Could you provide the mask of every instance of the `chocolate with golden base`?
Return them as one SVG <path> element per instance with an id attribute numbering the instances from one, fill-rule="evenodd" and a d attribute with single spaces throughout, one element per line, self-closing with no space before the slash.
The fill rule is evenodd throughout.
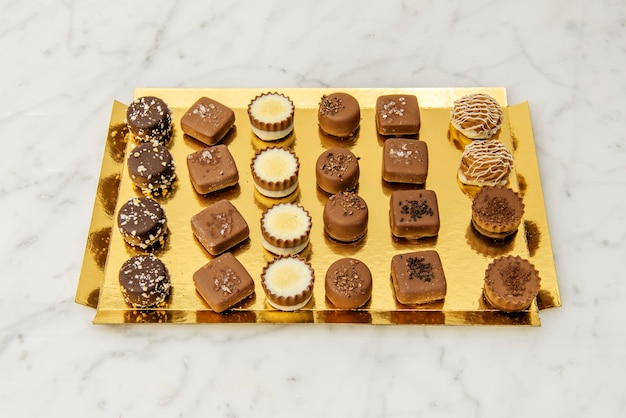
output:
<path id="1" fill-rule="evenodd" d="M 488 302 L 498 309 L 505 311 L 516 311 L 528 308 L 538 293 L 540 288 L 540 279 L 539 274 L 534 265 L 518 256 L 504 256 L 496 259 L 488 266 L 485 272 L 484 287 L 484 295 Z"/>
<path id="2" fill-rule="evenodd" d="M 148 307 L 161 304 L 168 296 L 171 285 L 169 273 L 164 263 L 152 254 L 141 254 L 133 257 L 124 262 L 119 272 L 119 282 L 121 291 L 125 301 L 130 304 L 136 307 Z"/>
<path id="3" fill-rule="evenodd" d="M 126 122 L 129 129 L 136 139 L 142 142 L 150 142 L 154 141 L 162 143 L 167 143 L 171 135 L 172 129 L 171 111 L 167 105 L 162 99 L 152 96 L 145 96 L 136 99 L 130 105 L 127 110 Z"/>
<path id="4" fill-rule="evenodd" d="M 205 265 L 194 273 L 193 279 L 196 290 L 214 311 L 220 313 L 232 307 L 248 297 L 254 292 L 254 283 L 252 278 L 245 268 L 230 252 L 226 252 Z"/>
<path id="5" fill-rule="evenodd" d="M 365 263 L 353 258 L 343 258 L 336 261 L 328 268 L 325 278 L 325 289 L 327 298 L 331 301 L 334 306 L 341 309 L 355 309 L 361 307 L 371 298 L 372 292 L 372 278 L 370 270 Z"/>
<path id="6" fill-rule="evenodd" d="M 440 222 L 437 198 L 435 192 L 431 190 L 400 190 L 393 192 L 390 201 L 390 222 L 392 234 L 397 237 L 402 238 L 414 239 L 437 236 L 440 228 Z"/>
<path id="7" fill-rule="evenodd" d="M 187 156 L 187 163 L 190 179 L 193 186 L 197 193 L 202 194 L 208 194 L 237 184 L 239 180 L 238 170 L 234 160 L 226 145 L 220 144 L 202 149 Z"/>
<path id="8" fill-rule="evenodd" d="M 298 185 L 299 163 L 299 159 L 292 150 L 286 148 L 276 147 L 270 147 L 258 151 L 253 158 L 251 164 L 251 169 L 255 187 L 259 193 L 265 196 L 273 198 L 278 198 L 287 196 L 294 192 Z"/>
<path id="9" fill-rule="evenodd" d="M 316 162 L 316 181 L 318 186 L 323 190 L 329 193 L 334 194 L 343 191 L 347 191 L 354 190 L 358 184 L 360 173 L 358 158 L 350 151 L 346 149 L 338 147 L 333 147 L 321 153 Z"/>
<path id="10" fill-rule="evenodd" d="M 298 257 L 292 255 L 275 258 L 264 267 L 262 274 L 262 286 L 266 294 L 267 300 L 271 306 L 277 309 L 285 311 L 294 311 L 302 308 L 311 300 L 314 281 L 314 272 L 312 266 L 304 260 Z"/>
<path id="11" fill-rule="evenodd" d="M 391 264 L 391 275 L 396 297 L 399 303 L 406 304 L 422 304 L 437 301 L 445 298 L 447 290 L 447 284 L 440 257 L 436 251 L 432 250 L 426 250 L 395 255 L 392 259 Z"/>
<path id="12" fill-rule="evenodd" d="M 191 218 L 191 226 L 194 235 L 211 255 L 217 255 L 224 252 L 245 240 L 249 237 L 249 228 L 245 220 L 235 206 L 229 201 L 224 199 L 217 202 L 206 208 Z"/>
<path id="13" fill-rule="evenodd" d="M 210 98 L 205 97 L 201 97 L 186 112 L 181 119 L 181 128 L 184 133 L 208 145 L 213 145 L 219 142 L 228 132 L 233 127 L 235 120 L 235 115 L 233 110 L 226 106 Z"/>
<path id="14" fill-rule="evenodd" d="M 360 124 L 360 107 L 358 101 L 352 96 L 346 93 L 337 92 L 327 95 L 323 95 L 320 102 L 318 112 L 318 122 L 321 129 L 326 133 L 332 136 L 339 137 L 346 137 L 353 136 Z"/>
<path id="15" fill-rule="evenodd" d="M 382 176 L 385 181 L 397 183 L 425 184 L 428 172 L 428 148 L 426 142 L 412 139 L 390 138 L 385 141 L 383 149 Z"/>
<path id="16" fill-rule="evenodd" d="M 147 197 L 141 197 L 139 198 L 131 198 L 121 206 L 117 216 L 119 230 L 123 238 L 129 245 L 145 249 L 151 248 L 164 243 L 167 230 L 167 219 L 165 215 L 165 211 L 159 203 L 152 199 Z"/>
<path id="17" fill-rule="evenodd" d="M 261 231 L 262 233 L 261 242 L 264 248 L 274 254 L 281 255 L 289 255 L 299 253 L 305 249 L 309 242 L 309 236 L 312 224 L 311 216 L 304 208 L 293 203 L 279 203 L 265 210 L 261 219 Z"/>
<path id="18" fill-rule="evenodd" d="M 324 207 L 323 215 L 324 229 L 326 233 L 329 237 L 341 242 L 353 242 L 358 240 L 364 236 L 367 230 L 369 213 L 367 205 L 364 199 L 353 192 L 340 192 L 329 197 Z"/>
<path id="19" fill-rule="evenodd" d="M 385 95 L 377 98 L 376 105 L 376 125 L 379 134 L 387 136 L 395 136 L 414 135 L 419 133 L 421 123 L 420 118 L 420 112 L 417 97 L 413 95 Z"/>
<path id="20" fill-rule="evenodd" d="M 168 194 L 176 177 L 174 161 L 170 153 L 165 146 L 155 143 L 142 143 L 136 147 L 129 153 L 128 162 L 128 171 L 132 182 L 147 196 L 162 196 Z"/>
<path id="21" fill-rule="evenodd" d="M 485 186 L 476 195 L 473 200 L 472 207 L 472 223 L 478 232 L 485 236 L 492 238 L 501 239 L 517 231 L 523 216 L 525 206 L 520 196 L 515 192 L 505 187 L 499 186 Z"/>
<path id="22" fill-rule="evenodd" d="M 274 92 L 272 93 L 265 93 L 255 97 L 250 103 L 248 107 L 248 113 L 252 130 L 261 140 L 268 141 L 274 141 L 285 137 L 291 133 L 293 129 L 294 115 L 295 106 L 288 96 Z"/>

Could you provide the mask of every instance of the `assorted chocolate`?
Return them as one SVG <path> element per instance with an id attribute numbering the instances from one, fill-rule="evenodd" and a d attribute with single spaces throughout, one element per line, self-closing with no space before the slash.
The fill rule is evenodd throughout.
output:
<path id="1" fill-rule="evenodd" d="M 161 98 L 147 96 L 136 99 L 127 109 L 127 128 L 140 143 L 129 152 L 127 166 L 131 181 L 146 197 L 134 197 L 121 206 L 117 216 L 118 228 L 123 238 L 131 247 L 149 253 L 132 256 L 120 267 L 119 282 L 124 301 L 135 307 L 143 308 L 161 305 L 169 295 L 171 283 L 167 267 L 151 252 L 164 244 L 168 229 L 165 211 L 156 199 L 167 195 L 177 177 L 173 157 L 165 146 L 172 134 L 171 110 Z M 524 204 L 520 195 L 505 186 L 513 168 L 513 157 L 503 143 L 493 137 L 501 127 L 503 114 L 499 104 L 487 94 L 476 94 L 463 97 L 453 103 L 450 126 L 474 141 L 465 146 L 459 163 L 458 178 L 462 184 L 481 187 L 472 200 L 471 225 L 481 234 L 491 239 L 503 239 L 517 231 L 524 213 Z M 428 176 L 429 159 L 427 142 L 417 139 L 422 124 L 417 96 L 396 94 L 378 97 L 375 108 L 376 131 L 382 138 L 382 178 L 384 182 L 408 185 L 406 189 L 392 190 L 389 202 L 389 223 L 392 240 L 402 246 L 402 239 L 413 240 L 437 236 L 441 227 L 436 191 L 408 186 L 424 185 Z M 243 264 L 229 251 L 250 237 L 247 221 L 229 200 L 223 199 L 209 205 L 190 219 L 192 233 L 211 257 L 210 261 L 194 273 L 193 280 L 197 292 L 212 310 L 219 313 L 236 306 L 255 292 L 255 282 Z M 272 255 L 260 277 L 268 305 L 278 310 L 291 311 L 304 308 L 312 298 L 314 272 L 310 263 L 298 256 L 308 245 L 313 220 L 309 212 L 297 204 L 278 202 L 263 210 L 260 220 L 262 246 Z M 201 97 L 185 112 L 180 121 L 182 131 L 187 135 L 210 146 L 187 155 L 187 165 L 192 186 L 199 195 L 206 195 L 236 185 L 240 172 L 226 144 L 215 145 L 234 127 L 235 115 L 232 109 L 208 97 Z M 356 193 L 360 175 L 359 158 L 346 148 L 333 147 L 322 152 L 316 160 L 315 173 L 317 187 L 328 194 L 322 212 L 324 234 L 341 245 L 350 245 L 367 234 L 369 213 L 365 200 Z M 404 305 L 432 303 L 446 299 L 447 284 L 440 256 L 436 250 L 426 250 L 395 254 L 391 260 L 390 276 L 397 302 Z M 500 311 L 526 310 L 538 294 L 540 279 L 533 265 L 517 256 L 504 256 L 496 259 L 486 268 L 483 293 L 489 304 Z M 250 165 L 254 186 L 259 193 L 271 200 L 291 195 L 298 187 L 300 162 L 292 148 L 268 147 L 256 152 Z M 327 299 L 336 309 L 349 310 L 361 308 L 371 299 L 373 278 L 366 264 L 354 258 L 340 258 L 327 267 L 324 286 Z M 276 141 L 291 134 L 294 128 L 295 106 L 289 97 L 274 91 L 255 96 L 247 107 L 252 131 L 261 141 Z M 321 96 L 318 112 L 319 129 L 328 135 L 343 138 L 355 135 L 360 125 L 361 110 L 357 99 L 345 92 Z"/>
<path id="2" fill-rule="evenodd" d="M 137 187 L 147 196 L 163 196 L 168 194 L 176 178 L 175 165 L 172 156 L 166 147 L 157 143 L 142 143 L 130 151 L 128 159 L 128 171 L 132 182 Z"/>
<path id="3" fill-rule="evenodd" d="M 226 106 L 210 98 L 202 97 L 192 105 L 182 117 L 180 122 L 182 131 L 191 137 L 208 145 L 214 145 L 222 139 L 234 125 L 235 121 L 235 115 L 233 110 Z"/>
<path id="4" fill-rule="evenodd" d="M 194 273 L 193 279 L 196 290 L 213 311 L 220 313 L 234 306 L 254 293 L 254 281 L 246 269 L 235 257 L 232 253 L 226 252 L 205 265 Z"/>
<path id="5" fill-rule="evenodd" d="M 191 219 L 191 227 L 194 235 L 210 255 L 218 255 L 230 249 L 245 240 L 249 237 L 249 227 L 242 215 L 237 209 L 229 200 L 223 199 L 211 205 L 195 215 Z"/>
<path id="6" fill-rule="evenodd" d="M 327 134 L 332 136 L 341 138 L 354 136 L 360 124 L 360 107 L 358 101 L 352 96 L 346 93 L 338 92 L 322 96 L 319 104 L 318 115 L 318 123 L 321 130 Z"/>
<path id="7" fill-rule="evenodd" d="M 145 197 L 136 197 L 130 199 L 120 207 L 117 218 L 118 228 L 123 238 L 129 245 L 143 249 L 147 249 L 158 246 L 162 246 L 165 240 L 167 229 L 167 219 L 163 207 L 156 201 L 151 198 Z"/>
<path id="8" fill-rule="evenodd" d="M 401 95 L 395 94 L 393 95 L 387 95 L 378 97 L 376 104 L 376 125 L 378 133 L 385 136 L 397 136 L 418 135 L 421 124 L 419 104 L 416 96 L 412 95 Z"/>
<path id="9" fill-rule="evenodd" d="M 187 164 L 191 183 L 197 193 L 204 195 L 236 185 L 239 180 L 239 172 L 233 157 L 225 145 L 220 144 L 214 146 L 205 148 L 188 155 L 187 158 Z"/>
<path id="10" fill-rule="evenodd" d="M 350 191 L 355 189 L 358 184 L 360 173 L 360 169 L 358 159 L 352 152 L 347 149 L 338 147 L 334 147 L 321 153 L 316 162 L 315 171 L 316 179 L 318 187 L 328 193 L 334 194 L 343 191 Z"/>
<path id="11" fill-rule="evenodd" d="M 172 122 L 171 111 L 166 103 L 161 98 L 150 96 L 146 96 L 135 99 L 129 106 L 127 110 L 126 122 L 129 130 L 139 142 L 150 142 L 155 141 L 161 143 L 168 143 L 172 132 Z"/>
<path id="12" fill-rule="evenodd" d="M 165 301 L 169 294 L 171 282 L 169 273 L 164 263 L 158 258 L 152 254 L 141 254 L 132 257 L 123 263 L 119 272 L 119 279 L 120 289 L 124 299 L 130 305 L 141 308 L 149 307 L 158 305 Z"/>

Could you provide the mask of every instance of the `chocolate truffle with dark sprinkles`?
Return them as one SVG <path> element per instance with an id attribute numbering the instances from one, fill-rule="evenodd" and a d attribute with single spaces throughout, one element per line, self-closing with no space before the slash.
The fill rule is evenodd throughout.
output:
<path id="1" fill-rule="evenodd" d="M 119 276 L 119 282 L 121 291 L 125 301 L 130 304 L 136 307 L 148 307 L 161 304 L 168 296 L 171 285 L 169 273 L 165 265 L 162 261 L 152 254 L 143 254 L 132 257 L 125 262 L 120 269 Z"/>
<path id="2" fill-rule="evenodd" d="M 328 236 L 340 242 L 353 242 L 358 240 L 366 234 L 369 214 L 367 205 L 364 199 L 353 192 L 340 192 L 329 197 L 324 207 L 323 215 L 324 229 Z"/>
<path id="3" fill-rule="evenodd" d="M 119 230 L 123 238 L 129 245 L 146 249 L 157 245 L 163 245 L 167 230 L 167 221 L 164 210 L 159 203 L 149 197 L 132 198 L 122 205 L 118 213 L 118 224 Z"/>
<path id="4" fill-rule="evenodd" d="M 440 226 L 440 222 L 437 199 L 435 192 L 431 190 L 401 190 L 393 192 L 390 201 L 390 224 L 393 235 L 397 237 L 414 239 L 426 237 L 433 237 L 438 235 Z"/>
<path id="5" fill-rule="evenodd" d="M 162 143 L 168 142 L 172 132 L 172 124 L 171 111 L 166 103 L 161 98 L 150 96 L 144 96 L 133 101 L 127 110 L 126 122 L 130 131 L 139 142 L 149 142 L 156 141 Z"/>
<path id="6" fill-rule="evenodd" d="M 323 190 L 329 193 L 334 194 L 343 191 L 347 191 L 354 190 L 358 184 L 360 173 L 358 158 L 350 151 L 346 149 L 338 147 L 334 147 L 323 152 L 318 158 L 316 162 L 316 177 L 317 185 Z"/>
<path id="7" fill-rule="evenodd" d="M 318 119 L 319 127 L 326 133 L 332 136 L 339 137 L 349 137 L 354 135 L 360 124 L 360 107 L 358 101 L 352 96 L 346 93 L 339 92 L 327 95 L 323 95 L 319 104 L 318 115 Z"/>
<path id="8" fill-rule="evenodd" d="M 336 261 L 328 268 L 325 278 L 325 289 L 327 298 L 331 301 L 334 306 L 341 309 L 355 309 L 361 307 L 371 298 L 372 292 L 372 277 L 369 268 L 360 260 L 352 258 L 343 258 Z"/>

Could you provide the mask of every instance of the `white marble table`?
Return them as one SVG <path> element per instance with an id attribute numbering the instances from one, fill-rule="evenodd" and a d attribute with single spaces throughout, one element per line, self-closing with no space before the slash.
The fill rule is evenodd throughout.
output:
<path id="1" fill-rule="evenodd" d="M 0 415 L 9 417 L 30 416 L 293 416 L 412 417 L 426 411 L 431 416 L 625 416 L 626 352 L 623 319 L 626 221 L 622 205 L 626 204 L 624 118 L 626 47 L 626 7 L 622 1 L 438 2 L 357 2 L 321 1 L 223 2 L 205 6 L 188 2 L 21 2 L 0 0 L 0 139 L 3 150 L 0 227 L 5 237 L 0 241 Z M 93 310 L 73 302 L 86 239 L 112 100 L 130 101 L 135 86 L 162 87 L 413 87 L 506 86 L 510 103 L 530 102 L 563 307 L 542 312 L 540 328 L 482 327 L 237 325 L 199 326 L 93 326 Z"/>

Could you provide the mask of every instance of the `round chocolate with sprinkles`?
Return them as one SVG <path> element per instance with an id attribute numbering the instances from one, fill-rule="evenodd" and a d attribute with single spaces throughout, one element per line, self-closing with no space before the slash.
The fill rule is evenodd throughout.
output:
<path id="1" fill-rule="evenodd" d="M 327 298 L 338 308 L 343 309 L 355 309 L 364 305 L 370 298 L 372 294 L 372 278 L 370 270 L 364 263 L 357 259 L 351 258 L 343 258 L 334 262 L 327 270 L 325 278 L 325 289 Z"/>
<path id="2" fill-rule="evenodd" d="M 338 147 L 334 147 L 323 152 L 318 158 L 316 164 L 316 177 L 317 185 L 323 190 L 329 193 L 334 194 L 343 191 L 347 191 L 354 190 L 357 186 L 360 174 L 358 159 L 352 152 L 346 149 Z"/>
<path id="3" fill-rule="evenodd" d="M 145 196 L 164 196 L 168 194 L 176 177 L 174 160 L 167 148 L 162 145 L 155 143 L 144 143 L 139 145 L 130 152 L 128 160 L 128 170 L 132 181 L 142 192 Z"/>
<path id="4" fill-rule="evenodd" d="M 327 95 L 323 95 L 319 104 L 318 117 L 319 127 L 326 133 L 332 136 L 343 138 L 353 136 L 360 125 L 360 107 L 358 101 L 352 96 L 346 93 L 339 92 Z"/>
<path id="5" fill-rule="evenodd" d="M 161 304 L 168 296 L 171 285 L 169 273 L 164 263 L 152 254 L 143 254 L 132 257 L 125 262 L 120 269 L 119 276 L 119 281 L 121 292 L 126 302 L 136 307 L 148 307 Z"/>
<path id="6" fill-rule="evenodd" d="M 152 199 L 147 197 L 137 197 L 129 200 L 123 204 L 118 213 L 118 224 L 119 230 L 123 238 L 129 245 L 145 249 L 151 248 L 164 243 L 167 230 L 167 221 L 164 210 L 159 203 Z"/>
<path id="7" fill-rule="evenodd" d="M 324 229 L 327 235 L 333 239 L 342 242 L 353 242 L 362 238 L 367 232 L 369 214 L 367 205 L 364 199 L 353 192 L 341 192 L 331 196 L 327 201 L 324 208 L 323 215 Z"/>
<path id="8" fill-rule="evenodd" d="M 167 143 L 171 135 L 172 129 L 172 123 L 171 112 L 167 104 L 161 98 L 150 96 L 144 96 L 133 101 L 127 110 L 126 122 L 130 131 L 139 142 L 149 142 L 156 141 L 162 143 Z"/>

